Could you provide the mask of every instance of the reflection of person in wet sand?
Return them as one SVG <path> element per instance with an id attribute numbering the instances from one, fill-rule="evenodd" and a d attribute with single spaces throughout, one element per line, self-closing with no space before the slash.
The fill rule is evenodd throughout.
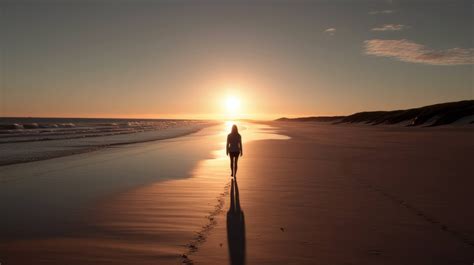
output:
<path id="1" fill-rule="evenodd" d="M 236 176 L 237 170 L 237 166 L 239 155 L 242 156 L 243 154 L 242 141 L 241 136 L 238 131 L 237 125 L 233 125 L 231 133 L 227 136 L 226 150 L 226 154 L 230 156 L 231 176 L 237 177 Z"/>
<path id="2" fill-rule="evenodd" d="M 245 225 L 244 214 L 240 207 L 239 194 L 237 183 L 237 181 L 233 180 L 231 184 L 230 203 L 230 207 L 227 213 L 227 233 L 230 261 L 230 265 L 241 265 L 245 264 L 246 241 L 245 234 Z"/>

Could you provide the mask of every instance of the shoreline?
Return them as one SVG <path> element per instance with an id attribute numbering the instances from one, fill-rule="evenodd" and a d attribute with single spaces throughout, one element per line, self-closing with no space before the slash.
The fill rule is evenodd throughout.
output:
<path id="1" fill-rule="evenodd" d="M 191 129 L 172 135 L 158 135 L 154 138 L 151 139 L 135 140 L 124 142 L 111 143 L 93 146 L 85 146 L 79 149 L 55 151 L 49 151 L 47 156 L 40 157 L 27 155 L 22 158 L 18 158 L 11 160 L 0 158 L 0 168 L 7 166 L 47 160 L 69 156 L 99 151 L 111 147 L 137 144 L 164 140 L 186 136 L 190 134 L 195 133 L 205 128 L 217 125 L 220 122 L 214 121 L 216 122 L 210 122 L 189 128 L 183 128 L 186 129 Z M 396 124 L 391 125 L 387 124 L 378 125 L 354 123 L 337 123 L 317 121 L 295 121 L 290 120 L 286 121 L 247 121 L 245 122 L 269 125 L 288 124 L 286 125 L 297 124 L 315 126 L 321 125 L 326 126 L 334 126 L 352 128 L 368 128 L 402 130 L 407 130 L 418 131 L 422 130 L 447 131 L 459 131 L 474 130 L 474 126 L 472 124 L 462 125 L 456 125 L 428 126 L 419 126 L 415 127 L 409 126 L 403 126 Z M 18 144 L 26 144 L 30 145 L 36 142 L 14 142 L 12 143 L 4 143 L 0 144 L 0 149 L 3 145 Z M 165 133 L 169 130 L 178 129 L 184 129 L 182 128 L 170 128 L 168 129 L 155 131 L 159 134 Z M 42 143 L 47 142 L 66 141 L 62 139 L 57 140 L 37 141 Z M 131 133 L 131 135 L 136 134 L 141 134 L 139 133 Z M 111 137 L 109 136 L 98 136 L 101 137 Z"/>
<path id="2" fill-rule="evenodd" d="M 186 128 L 181 127 L 175 128 L 170 128 L 162 130 L 158 130 L 153 132 L 144 132 L 148 134 L 155 132 L 156 136 L 139 140 L 132 140 L 120 142 L 114 142 L 103 144 L 99 144 L 92 146 L 86 145 L 78 146 L 73 149 L 52 151 L 47 151 L 47 156 L 43 153 L 42 157 L 33 155 L 28 153 L 22 155 L 24 157 L 13 159 L 2 159 L 0 156 L 0 168 L 6 166 L 47 160 L 69 156 L 93 152 L 116 146 L 120 146 L 144 143 L 158 141 L 186 136 L 199 131 L 205 128 L 217 125 L 217 122 L 207 122 L 207 123 L 196 125 L 192 125 Z M 58 140 L 39 141 L 27 142 L 4 143 L 0 145 L 0 149 L 8 145 L 32 145 L 36 143 L 52 142 L 54 145 L 58 142 L 63 142 L 67 143 L 70 139 L 60 139 Z M 130 136 L 139 136 L 144 133 L 137 132 L 139 133 L 130 133 Z M 171 131 L 177 131 L 173 134 L 167 134 Z M 114 137 L 112 136 L 98 136 L 101 137 Z M 4 150 L 4 152 L 8 152 L 8 150 Z M 44 148 L 49 146 L 47 146 L 39 148 Z"/>
<path id="3" fill-rule="evenodd" d="M 2 262 L 20 264 L 42 263 L 53 264 L 152 264 L 238 264 L 246 260 L 248 264 L 313 264 L 317 261 L 323 264 L 339 263 L 370 264 L 449 264 L 469 260 L 474 236 L 470 225 L 474 220 L 474 215 L 468 211 L 473 181 L 466 175 L 473 144 L 470 130 L 423 130 L 382 128 L 270 123 L 270 128 L 257 122 L 238 125 L 244 138 L 244 156 L 239 160 L 238 187 L 230 185 L 228 160 L 223 149 L 229 124 L 207 128 L 185 137 L 108 149 L 89 155 L 72 156 L 37 163 L 45 167 L 42 171 L 33 167 L 16 167 L 16 175 L 32 175 L 20 181 L 6 182 L 0 191 L 1 207 L 10 214 L 0 222 Z M 442 161 L 443 168 L 432 167 L 433 161 Z"/>
<path id="4" fill-rule="evenodd" d="M 150 264 L 153 260 L 173 264 L 182 259 L 183 253 L 192 252 L 213 227 L 213 215 L 217 214 L 229 180 L 227 161 L 223 148 L 228 128 L 224 125 L 210 127 L 188 136 L 150 143 L 124 146 L 100 151 L 91 155 L 79 155 L 38 162 L 35 166 L 43 168 L 13 166 L 1 172 L 25 177 L 16 181 L 4 182 L 0 195 L 2 208 L 10 214 L 0 221 L 2 237 L 0 244 L 3 262 L 21 264 L 41 263 L 43 258 L 49 259 L 49 264 L 63 264 L 66 256 L 68 264 L 94 264 L 105 259 L 115 260 L 113 264 Z M 264 125 L 250 124 L 241 124 L 246 141 L 276 137 L 267 129 L 256 132 L 257 128 L 268 128 Z"/>

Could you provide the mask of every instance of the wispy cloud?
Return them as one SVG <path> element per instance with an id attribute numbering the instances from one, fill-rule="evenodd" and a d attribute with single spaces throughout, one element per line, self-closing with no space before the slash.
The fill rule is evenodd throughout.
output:
<path id="1" fill-rule="evenodd" d="M 463 65 L 474 64 L 474 48 L 454 48 L 442 50 L 436 50 L 406 39 L 396 40 L 391 40 L 373 39 L 364 41 L 365 54 L 382 57 L 387 57 L 406 62 L 427 64 L 432 65 Z"/>
<path id="2" fill-rule="evenodd" d="M 370 29 L 373 31 L 401 31 L 410 27 L 402 24 L 385 24 L 379 27 L 377 27 Z"/>
<path id="3" fill-rule="evenodd" d="M 335 35 L 336 31 L 336 29 L 334 28 L 329 28 L 325 30 L 324 31 L 324 32 L 331 36 Z"/>
<path id="4" fill-rule="evenodd" d="M 396 12 L 396 10 L 374 10 L 376 11 L 371 11 L 367 13 L 371 15 L 386 14 L 391 14 Z"/>

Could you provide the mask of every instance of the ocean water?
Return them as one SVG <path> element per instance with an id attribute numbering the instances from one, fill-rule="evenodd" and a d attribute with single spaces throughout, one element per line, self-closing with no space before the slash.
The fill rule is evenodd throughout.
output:
<path id="1" fill-rule="evenodd" d="M 183 126 L 196 123 L 198 121 L 186 120 L 145 119 L 141 120 L 131 119 L 98 119 L 76 118 L 0 118 L 0 143 L 26 142 L 52 140 L 81 138 L 92 137 L 109 136 L 123 134 L 129 134 L 150 131 L 161 130 L 174 127 Z"/>
<path id="2" fill-rule="evenodd" d="M 208 121 L 194 120 L 148 119 L 100 119 L 78 118 L 0 118 L 0 166 L 24 162 L 34 161 L 97 150 L 108 146 L 156 140 L 181 136 L 194 132 L 213 123 Z"/>

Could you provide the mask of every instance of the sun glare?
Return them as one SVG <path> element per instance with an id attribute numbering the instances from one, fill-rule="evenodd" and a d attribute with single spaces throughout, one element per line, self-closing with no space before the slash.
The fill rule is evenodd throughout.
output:
<path id="1" fill-rule="evenodd" d="M 225 102 L 225 106 L 228 114 L 232 115 L 236 115 L 239 114 L 240 106 L 240 99 L 234 96 L 228 96 Z"/>

